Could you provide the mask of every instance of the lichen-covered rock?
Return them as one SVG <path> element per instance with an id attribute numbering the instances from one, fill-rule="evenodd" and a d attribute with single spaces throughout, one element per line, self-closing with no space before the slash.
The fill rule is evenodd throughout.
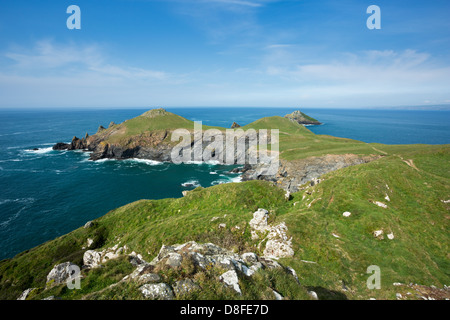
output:
<path id="1" fill-rule="evenodd" d="M 181 266 L 181 265 L 183 258 L 181 254 L 177 253 L 169 253 L 166 263 L 166 265 L 167 265 L 171 267 L 177 267 Z"/>
<path id="2" fill-rule="evenodd" d="M 253 214 L 253 219 L 251 219 L 249 223 L 251 228 L 254 230 L 259 231 L 265 231 L 267 227 L 268 223 L 267 224 L 269 214 L 267 210 L 260 208 Z"/>
<path id="3" fill-rule="evenodd" d="M 284 222 L 274 226 L 270 227 L 268 236 L 267 237 L 268 241 L 266 242 L 266 246 L 264 250 L 264 255 L 268 257 L 277 258 L 290 257 L 294 255 L 294 251 L 292 248 L 292 238 L 288 239 L 287 232 L 288 229 Z"/>
<path id="4" fill-rule="evenodd" d="M 156 284 L 145 284 L 139 288 L 144 297 L 148 299 L 155 300 L 170 300 L 174 299 L 174 294 L 172 289 L 168 284 L 164 283 L 160 283 Z"/>
<path id="5" fill-rule="evenodd" d="M 146 273 L 139 276 L 138 277 L 136 281 L 139 283 L 145 284 L 146 283 L 156 283 L 161 281 L 162 279 L 160 275 L 153 273 Z"/>
<path id="6" fill-rule="evenodd" d="M 86 251 L 83 256 L 83 260 L 84 268 L 95 268 L 101 266 L 101 264 L 111 260 L 119 258 L 123 254 L 127 251 L 122 247 L 116 245 L 110 248 L 107 248 L 101 251 L 89 250 Z"/>
<path id="7" fill-rule="evenodd" d="M 79 267 L 70 262 L 66 262 L 54 266 L 47 276 L 47 286 L 51 286 L 61 284 L 66 282 L 72 274 L 72 270 L 73 270 L 71 266 L 74 266 L 78 268 Z"/>
<path id="8" fill-rule="evenodd" d="M 177 297 L 185 295 L 192 292 L 196 290 L 200 290 L 201 289 L 199 285 L 195 283 L 192 279 L 184 279 L 178 281 L 174 283 L 173 288 L 174 293 Z"/>

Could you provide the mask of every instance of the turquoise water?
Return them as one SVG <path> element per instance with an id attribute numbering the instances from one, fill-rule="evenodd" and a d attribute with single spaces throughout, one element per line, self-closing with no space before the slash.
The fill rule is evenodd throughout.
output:
<path id="1" fill-rule="evenodd" d="M 177 165 L 134 160 L 116 161 L 112 160 L 92 162 L 88 160 L 89 154 L 78 151 L 52 151 L 51 146 L 58 141 L 69 142 L 75 134 L 79 137 L 96 132 L 99 125 L 107 126 L 111 121 L 118 123 L 141 114 L 147 110 L 108 110 L 78 111 L 74 110 L 58 111 L 41 110 L 37 111 L 16 111 L 0 110 L 0 259 L 11 257 L 18 253 L 73 230 L 119 206 L 141 199 L 157 199 L 169 197 L 180 197 L 183 190 L 190 190 L 199 185 L 204 187 L 239 180 L 237 175 L 228 173 L 230 167 L 210 164 L 185 164 Z M 450 143 L 450 111 L 386 111 L 364 110 L 303 110 L 325 124 L 308 128 L 313 132 L 351 138 L 367 142 L 378 142 L 392 144 L 426 143 L 433 144 Z M 166 109 L 192 120 L 203 121 L 204 124 L 229 127 L 234 120 L 242 126 L 262 117 L 276 115 L 282 116 L 295 110 L 284 108 L 178 108 Z M 31 148 L 40 148 L 36 152 Z"/>

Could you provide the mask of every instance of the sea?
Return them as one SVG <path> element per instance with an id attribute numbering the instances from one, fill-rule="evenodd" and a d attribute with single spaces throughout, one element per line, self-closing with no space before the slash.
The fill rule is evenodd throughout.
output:
<path id="1" fill-rule="evenodd" d="M 111 121 L 119 123 L 144 113 L 146 109 L 125 109 L 101 109 L 84 110 L 64 109 L 55 110 L 45 109 L 0 110 L 0 259 L 10 258 L 19 253 L 69 232 L 92 220 L 104 215 L 111 210 L 137 200 L 181 197 L 184 190 L 240 181 L 239 175 L 230 173 L 230 166 L 208 163 L 174 164 L 135 159 L 90 161 L 88 153 L 80 151 L 53 151 L 51 146 L 57 142 L 70 142 L 73 136 L 82 137 L 87 133 L 93 135 L 101 124 L 106 128 Z M 349 138 L 367 142 L 377 142 L 387 144 L 450 144 L 450 111 L 393 110 L 301 109 L 307 114 L 321 121 L 323 125 L 307 127 L 315 133 Z M 166 108 L 167 111 L 173 112 L 191 120 L 200 121 L 205 125 L 219 126 L 229 128 L 234 121 L 242 126 L 264 117 L 291 113 L 295 108 L 216 108 Z"/>

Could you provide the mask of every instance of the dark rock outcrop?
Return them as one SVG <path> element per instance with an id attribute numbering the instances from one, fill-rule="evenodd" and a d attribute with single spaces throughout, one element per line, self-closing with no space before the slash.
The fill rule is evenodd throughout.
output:
<path id="1" fill-rule="evenodd" d="M 235 122 L 233 122 L 231 128 L 232 129 L 238 128 L 241 127 L 240 125 Z"/>

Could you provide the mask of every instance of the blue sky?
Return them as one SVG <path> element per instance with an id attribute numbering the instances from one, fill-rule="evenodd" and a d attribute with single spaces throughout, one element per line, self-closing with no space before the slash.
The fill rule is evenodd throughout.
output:
<path id="1" fill-rule="evenodd" d="M 334 108 L 364 108 L 369 107 L 450 104 L 450 1 L 342 0 L 309 1 L 305 0 L 82 0 L 61 1 L 1 0 L 0 5 L 0 108 L 38 107 L 55 108 L 80 107 L 226 106 Z M 81 8 L 81 30 L 68 30 L 66 8 L 73 3 Z M 366 8 L 373 3 L 381 8 L 381 30 L 368 30 Z"/>

